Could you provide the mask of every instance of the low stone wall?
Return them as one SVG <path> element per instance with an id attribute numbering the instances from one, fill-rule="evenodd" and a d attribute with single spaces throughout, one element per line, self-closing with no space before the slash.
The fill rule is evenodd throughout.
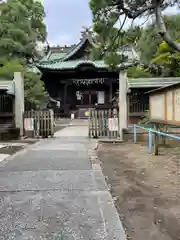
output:
<path id="1" fill-rule="evenodd" d="M 6 141 L 15 140 L 19 139 L 20 135 L 20 129 L 18 128 L 9 128 L 4 131 L 0 132 L 0 141 Z"/>

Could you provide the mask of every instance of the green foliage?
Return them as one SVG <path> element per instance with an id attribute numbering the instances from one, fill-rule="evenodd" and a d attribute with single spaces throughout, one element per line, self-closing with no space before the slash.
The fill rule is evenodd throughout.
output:
<path id="1" fill-rule="evenodd" d="M 29 72 L 25 72 L 24 77 L 24 81 L 25 99 L 25 103 L 26 109 L 30 107 L 32 107 L 35 109 L 37 109 L 41 107 L 43 102 L 46 102 L 47 97 L 47 93 L 45 90 L 43 82 L 40 79 L 40 75 L 35 73 Z"/>
<path id="2" fill-rule="evenodd" d="M 13 61 L 8 61 L 4 62 L 2 67 L 0 67 L 0 75 L 1 79 L 3 79 L 12 80 L 14 75 L 14 72 L 22 72 L 24 68 L 23 69 L 23 65 L 20 64 L 18 60 L 11 60 Z"/>
<path id="3" fill-rule="evenodd" d="M 96 34 L 95 42 L 97 43 L 97 47 L 92 49 L 91 52 L 92 59 L 96 60 L 100 60 L 103 59 L 109 65 L 110 69 L 116 69 L 119 64 L 122 64 L 128 62 L 128 57 L 123 54 L 122 47 L 126 45 L 132 45 L 137 42 L 141 35 L 141 31 L 139 27 L 134 27 L 136 28 L 128 29 L 120 33 L 119 33 L 117 28 L 112 28 L 108 36 L 107 32 L 108 30 L 105 31 L 106 33 L 103 39 L 101 34 Z"/>
<path id="4" fill-rule="evenodd" d="M 164 26 L 164 22 L 161 17 L 161 12 L 165 10 L 169 7 L 176 6 L 174 7 L 180 8 L 180 0 L 164 1 L 166 0 L 160 1 L 152 1 L 132 0 L 133 1 L 125 0 L 90 0 L 90 7 L 92 11 L 93 17 L 93 21 L 94 25 L 98 25 L 98 29 L 101 22 L 101 27 L 100 29 L 104 28 L 104 24 L 107 29 L 107 36 L 116 23 L 120 24 L 121 26 L 119 30 L 122 31 L 127 19 L 133 23 L 134 20 L 143 17 L 153 17 L 154 21 L 154 29 L 157 25 L 159 30 L 158 32 L 163 39 L 167 41 L 178 51 L 180 51 L 178 45 L 174 44 L 173 38 L 169 41 L 166 33 L 166 29 Z M 125 21 L 121 19 L 125 16 Z M 166 21 L 165 24 L 166 26 Z M 102 30 L 101 34 L 102 35 Z M 170 34 L 171 36 L 171 31 Z"/>
<path id="5" fill-rule="evenodd" d="M 1 57 L 5 56 L 7 60 L 14 58 L 20 58 L 25 59 L 37 57 L 37 51 L 36 49 L 37 45 L 37 41 L 45 41 L 46 37 L 46 29 L 45 25 L 43 21 L 45 15 L 43 7 L 41 3 L 30 0 L 9 0 L 5 3 L 1 4 L 0 27 L 0 34 L 1 38 L 0 45 L 0 49 Z"/>
<path id="6" fill-rule="evenodd" d="M 150 111 L 148 110 L 146 110 L 140 121 L 139 120 L 138 124 L 146 124 L 144 125 L 149 124 L 151 123 L 150 115 Z"/>
<path id="7" fill-rule="evenodd" d="M 128 76 L 134 78 L 143 77 L 164 76 L 168 77 L 169 76 L 175 77 L 176 76 L 180 76 L 180 65 L 179 52 L 177 52 L 173 49 L 170 49 L 166 43 L 165 43 L 161 44 L 162 40 L 155 27 L 155 23 L 150 24 L 145 27 L 138 27 L 130 28 L 125 31 L 118 32 L 118 29 L 114 28 L 114 27 L 109 30 L 101 23 L 95 22 L 95 30 L 97 33 L 97 38 L 96 40 L 100 42 L 98 49 L 94 50 L 93 54 L 96 59 L 100 58 L 104 58 L 105 62 L 109 65 L 111 69 L 115 69 L 117 65 L 128 59 L 121 59 L 116 53 L 118 48 L 121 48 L 122 45 L 133 45 L 140 55 L 140 59 L 143 64 L 147 66 L 146 68 L 140 67 L 133 67 L 128 70 Z M 180 39 L 180 15 L 173 15 L 169 16 L 164 16 L 164 20 L 168 30 L 171 35 L 175 40 Z M 164 44 L 164 49 L 162 49 L 163 45 Z M 109 31 L 110 35 L 107 34 Z M 102 52 L 104 52 L 103 57 Z M 118 38 L 115 37 L 118 35 Z M 102 37 L 103 41 L 101 41 Z"/>
<path id="8" fill-rule="evenodd" d="M 32 107 L 36 109 L 40 107 L 43 101 L 44 102 L 46 100 L 47 96 L 47 94 L 45 90 L 43 82 L 40 79 L 41 75 L 35 73 L 29 72 L 28 72 L 26 68 L 16 60 L 11 60 L 13 61 L 8 61 L 4 66 L 0 68 L 0 79 L 12 80 L 13 78 L 14 72 L 23 72 L 24 76 L 24 81 L 25 101 L 25 105 L 27 108 Z"/>
<path id="9" fill-rule="evenodd" d="M 155 57 L 159 44 L 163 41 L 156 27 L 157 22 L 155 20 L 144 28 L 138 26 L 131 28 L 127 29 L 125 23 L 127 18 L 122 19 L 126 15 L 130 19 L 135 19 L 145 13 L 147 17 L 147 15 L 153 15 L 155 12 L 156 6 L 152 7 L 151 10 L 147 10 L 147 1 L 136 0 L 134 1 L 129 1 L 101 0 L 90 0 L 90 6 L 93 16 L 94 31 L 97 35 L 97 42 L 99 42 L 98 55 L 96 51 L 96 56 L 101 56 L 100 52 L 102 53 L 105 60 L 108 58 L 107 63 L 111 63 L 110 68 L 112 64 L 118 64 L 117 57 L 114 53 L 123 45 L 132 45 L 138 50 L 142 63 L 150 66 L 151 60 Z M 164 16 L 164 20 L 167 30 L 171 37 L 175 40 L 180 39 L 180 14 L 175 14 L 177 15 Z M 169 5 L 173 6 L 179 4 L 179 0 L 175 1 L 167 2 L 162 6 L 162 10 L 167 8 Z M 119 29 L 114 27 L 116 23 L 120 25 Z M 149 5 L 153 4 L 151 0 L 148 4 Z M 142 12 L 143 13 L 138 15 L 138 12 Z M 110 58 L 109 54 L 113 54 Z M 159 69 L 157 71 L 159 74 Z"/>
<path id="10" fill-rule="evenodd" d="M 163 41 L 159 46 L 156 53 L 155 57 L 151 60 L 151 63 L 158 65 L 160 65 L 162 68 L 162 72 L 163 76 L 169 76 L 176 77 L 180 76 L 180 53 L 171 48 Z"/>
<path id="11" fill-rule="evenodd" d="M 156 28 L 154 28 L 154 25 L 149 25 L 143 29 L 141 37 L 137 43 L 137 49 L 139 50 L 141 62 L 146 63 L 144 64 L 149 64 L 152 58 L 155 54 L 157 50 L 157 48 L 161 41 L 161 37 L 157 34 Z"/>
<path id="12" fill-rule="evenodd" d="M 0 37 L 1 35 L 0 44 L 0 77 L 3 79 L 13 79 L 13 73 L 19 71 L 23 72 L 25 77 L 25 103 L 27 103 L 35 108 L 39 107 L 42 100 L 46 97 L 46 93 L 43 84 L 40 80 L 40 75 L 33 73 L 27 72 L 27 67 L 28 61 L 38 57 L 37 44 L 39 41 L 44 42 L 46 38 L 46 27 L 43 21 L 45 14 L 44 9 L 41 3 L 33 0 L 7 0 L 6 2 L 0 5 L 1 14 L 0 15 Z"/>
<path id="13" fill-rule="evenodd" d="M 137 43 L 138 42 L 142 35 L 143 31 L 143 29 L 141 27 L 137 26 L 133 27 L 131 27 L 127 29 L 124 33 L 124 44 L 127 45 L 125 44 L 129 45 L 133 45 L 135 48 Z"/>
<path id="14" fill-rule="evenodd" d="M 152 74 L 150 73 L 148 68 L 145 69 L 145 68 L 138 66 L 136 67 L 130 67 L 127 71 L 127 76 L 130 78 L 148 78 L 152 77 Z"/>
<path id="15" fill-rule="evenodd" d="M 119 64 L 128 60 L 122 53 L 121 56 L 118 56 L 117 51 L 123 46 L 129 44 L 134 44 L 138 40 L 141 35 L 141 27 L 134 27 L 133 29 L 129 29 L 125 30 L 116 28 L 114 25 L 119 17 L 118 11 L 114 10 L 110 11 L 106 8 L 113 3 L 109 0 L 90 0 L 90 7 L 92 11 L 93 15 L 93 29 L 96 34 L 96 41 L 98 45 L 98 49 L 92 50 L 92 54 L 94 57 L 94 59 L 104 59 L 107 64 L 112 68 L 116 68 Z"/>
<path id="16" fill-rule="evenodd" d="M 158 33 L 154 22 L 152 24 L 148 25 L 144 28 L 143 29 L 141 37 L 137 43 L 137 47 L 140 52 L 141 62 L 146 63 L 144 64 L 149 64 L 154 57 L 157 51 L 159 45 L 162 41 L 162 39 Z M 164 16 L 164 20 L 169 33 L 175 40 L 180 39 L 180 14 L 176 15 Z"/>

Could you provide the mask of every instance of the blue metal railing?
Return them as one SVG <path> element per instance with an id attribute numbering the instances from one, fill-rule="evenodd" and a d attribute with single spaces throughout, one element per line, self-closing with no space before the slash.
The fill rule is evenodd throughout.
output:
<path id="1" fill-rule="evenodd" d="M 134 125 L 134 129 L 133 134 L 134 134 L 133 139 L 134 137 L 134 142 L 136 145 L 137 141 L 137 128 L 144 130 L 147 132 L 148 132 L 148 142 L 149 152 L 152 153 L 153 151 L 153 134 L 157 134 L 161 136 L 166 136 L 164 137 L 172 138 L 178 140 L 180 140 L 180 137 L 173 135 L 169 134 L 159 131 L 155 130 L 151 128 L 146 128 L 139 125 Z"/>

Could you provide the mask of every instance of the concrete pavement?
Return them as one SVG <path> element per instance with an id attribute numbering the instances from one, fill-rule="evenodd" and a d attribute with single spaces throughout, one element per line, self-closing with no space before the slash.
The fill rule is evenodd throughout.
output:
<path id="1" fill-rule="evenodd" d="M 89 240 L 113 240 L 111 239 L 125 240 L 125 234 L 120 221 L 109 192 L 97 158 L 94 151 L 97 142 L 89 140 L 87 136 L 87 126 L 72 126 L 64 129 L 56 133 L 56 138 L 52 139 L 42 140 L 21 153 L 16 155 L 12 158 L 0 163 L 0 240 L 8 240 L 12 239 L 19 240 L 31 239 L 36 240 L 80 239 Z"/>

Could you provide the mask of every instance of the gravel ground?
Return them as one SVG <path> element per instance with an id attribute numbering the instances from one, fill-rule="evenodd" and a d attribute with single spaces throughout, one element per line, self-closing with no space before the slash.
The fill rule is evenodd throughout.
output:
<path id="1" fill-rule="evenodd" d="M 23 144 L 22 146 L 6 146 L 2 148 L 0 148 L 0 154 L 7 154 L 12 155 L 18 151 L 22 150 L 24 148 Z"/>
<path id="2" fill-rule="evenodd" d="M 98 155 L 101 162 L 103 171 L 110 190 L 115 202 L 116 207 L 119 213 L 121 219 L 127 232 L 128 239 L 135 240 L 180 240 L 180 157 L 180 147 L 164 149 L 161 149 L 159 157 L 148 153 L 148 147 L 140 144 L 124 143 L 126 144 L 103 144 L 99 144 Z"/>

